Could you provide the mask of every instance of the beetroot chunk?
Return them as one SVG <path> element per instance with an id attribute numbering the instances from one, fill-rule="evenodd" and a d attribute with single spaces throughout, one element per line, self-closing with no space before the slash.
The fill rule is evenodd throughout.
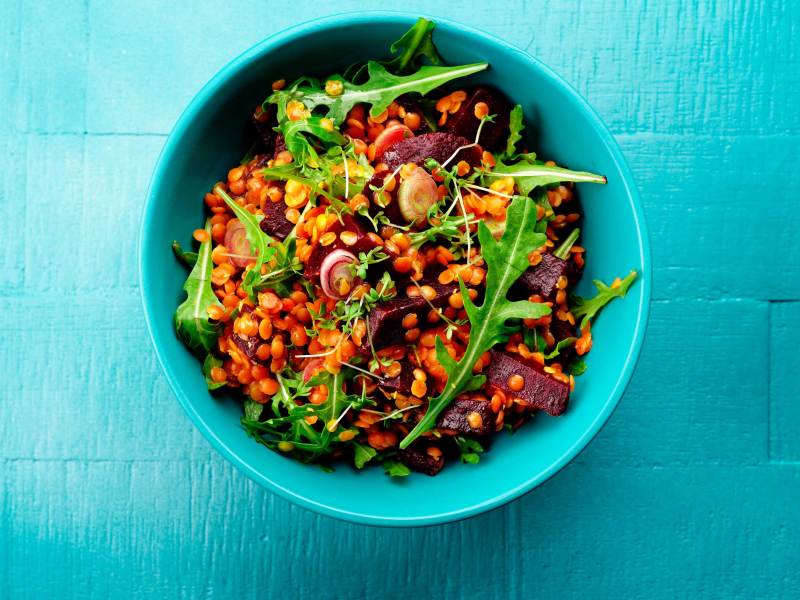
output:
<path id="1" fill-rule="evenodd" d="M 488 369 L 487 378 L 488 383 L 521 400 L 527 406 L 538 410 L 542 410 L 555 417 L 565 412 L 569 397 L 569 385 L 559 381 L 542 371 L 537 367 L 531 366 L 520 358 L 502 351 L 491 350 L 492 361 Z M 508 385 L 508 378 L 513 375 L 520 375 L 524 380 L 524 387 L 519 391 L 512 391 Z"/>
<path id="2" fill-rule="evenodd" d="M 432 476 L 436 475 L 444 466 L 444 461 L 442 457 L 436 458 L 432 457 L 428 453 L 415 448 L 406 448 L 398 451 L 397 456 L 400 461 L 411 469 Z"/>
<path id="3" fill-rule="evenodd" d="M 491 408 L 491 403 L 486 400 L 464 399 L 456 399 L 441 413 L 437 426 L 444 429 L 454 430 L 460 433 L 476 435 L 487 435 L 493 432 L 495 428 L 495 415 Z M 480 416 L 480 427 L 473 427 L 469 421 L 469 416 L 472 412 Z M 477 417 L 473 417 L 473 422 L 477 421 Z"/>
<path id="4" fill-rule="evenodd" d="M 428 305 L 423 297 L 416 298 L 394 298 L 374 307 L 369 313 L 367 318 L 368 336 L 372 343 L 373 348 L 377 349 L 403 342 L 405 333 L 400 323 L 405 316 L 412 313 L 423 311 Z M 365 338 L 364 342 L 365 348 L 368 342 Z"/>
<path id="5" fill-rule="evenodd" d="M 414 163 L 421 166 L 427 158 L 432 158 L 441 164 L 450 158 L 459 147 L 470 144 L 471 140 L 446 132 L 428 133 L 401 140 L 389 147 L 383 155 L 382 160 L 391 171 L 406 163 Z M 479 165 L 481 160 L 481 150 L 474 146 L 460 151 L 450 164 L 454 164 L 460 160 L 464 160 L 473 166 Z"/>
<path id="6" fill-rule="evenodd" d="M 411 395 L 411 387 L 414 381 L 413 370 L 413 366 L 407 361 L 401 361 L 401 370 L 399 375 L 393 378 L 382 380 L 379 384 L 382 389 L 387 392 L 398 392 L 404 395 Z"/>
<path id="7" fill-rule="evenodd" d="M 540 263 L 535 266 L 528 268 L 520 277 L 517 284 L 519 288 L 524 289 L 527 295 L 538 294 L 545 301 L 553 301 L 558 291 L 556 287 L 558 279 L 562 276 L 567 276 L 570 270 L 568 262 L 557 257 L 551 254 L 544 254 Z"/>
<path id="8" fill-rule="evenodd" d="M 277 126 L 276 113 L 276 105 L 269 104 L 264 112 L 257 118 L 254 113 L 251 118 L 251 123 L 260 147 L 259 148 L 260 152 L 265 152 L 271 154 L 275 151 L 277 132 L 273 129 Z"/>
<path id="9" fill-rule="evenodd" d="M 258 348 L 261 344 L 261 340 L 256 336 L 242 336 L 236 333 L 231 333 L 231 339 L 238 348 L 253 362 L 258 362 L 256 353 Z"/>
<path id="10" fill-rule="evenodd" d="M 487 104 L 490 115 L 496 115 L 494 122 L 488 122 L 483 125 L 479 142 L 483 148 L 490 148 L 507 137 L 511 105 L 501 92 L 487 87 L 480 86 L 475 88 L 470 92 L 466 101 L 462 102 L 460 109 L 454 115 L 449 115 L 443 130 L 473 141 L 475 138 L 480 121 L 474 114 L 475 105 L 480 102 Z"/>
<path id="11" fill-rule="evenodd" d="M 401 322 L 405 316 L 412 313 L 425 314 L 430 310 L 430 304 L 422 297 L 401 297 L 389 300 L 374 307 L 369 313 L 367 320 L 368 332 L 374 349 L 376 349 L 403 342 L 405 331 L 401 326 Z M 443 285 L 434 280 L 429 281 L 424 279 L 419 282 L 420 285 L 432 285 L 438 294 L 429 302 L 436 307 L 441 307 L 446 304 L 450 296 L 458 290 L 458 286 L 454 284 Z M 365 338 L 364 345 L 368 343 Z"/>
<path id="12" fill-rule="evenodd" d="M 264 219 L 261 220 L 260 225 L 261 229 L 266 233 L 281 240 L 285 239 L 294 228 L 294 224 L 287 219 L 285 214 L 288 207 L 283 200 L 276 202 L 267 201 L 264 206 Z"/>

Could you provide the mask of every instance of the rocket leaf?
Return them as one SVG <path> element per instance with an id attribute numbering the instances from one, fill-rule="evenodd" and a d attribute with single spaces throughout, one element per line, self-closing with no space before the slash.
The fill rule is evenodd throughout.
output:
<path id="1" fill-rule="evenodd" d="M 515 329 L 505 324 L 508 319 L 539 318 L 550 313 L 550 308 L 544 304 L 522 301 L 509 301 L 506 296 L 510 288 L 528 267 L 528 254 L 546 242 L 546 236 L 534 230 L 537 213 L 535 202 L 525 197 L 516 197 L 508 208 L 506 229 L 501 239 L 496 241 L 484 223 L 479 223 L 478 234 L 482 255 L 487 265 L 486 286 L 483 305 L 477 306 L 470 300 L 464 282 L 459 280 L 464 306 L 471 324 L 469 343 L 462 357 L 456 362 L 446 351 L 440 336 L 436 340 L 437 359 L 449 375 L 443 392 L 430 400 L 427 412 L 414 429 L 402 440 L 400 447 L 405 448 L 424 432 L 434 427 L 438 416 L 459 394 L 480 388 L 485 383 L 485 376 L 473 374 L 472 370 L 478 358 L 498 343 L 504 342 Z"/>
<path id="2" fill-rule="evenodd" d="M 488 63 L 478 63 L 451 67 L 441 66 L 423 66 L 414 73 L 404 76 L 392 74 L 382 64 L 371 60 L 367 65 L 368 80 L 358 85 L 343 80 L 344 89 L 341 94 L 334 96 L 327 94 L 325 90 L 313 85 L 293 85 L 289 89 L 275 92 L 268 98 L 268 102 L 285 106 L 289 98 L 301 101 L 307 109 L 312 111 L 318 107 L 329 107 L 326 115 L 338 126 L 344 122 L 347 114 L 357 104 L 363 103 L 371 106 L 370 115 L 375 116 L 383 112 L 395 99 L 404 94 L 414 92 L 424 95 L 450 81 L 476 73 L 487 68 Z"/>
<path id="3" fill-rule="evenodd" d="M 210 319 L 207 310 L 210 306 L 215 305 L 223 308 L 217 297 L 212 290 L 210 279 L 213 266 L 211 258 L 211 226 L 208 220 L 205 225 L 205 230 L 208 234 L 208 240 L 201 244 L 198 252 L 196 261 L 183 287 L 187 297 L 176 310 L 174 317 L 175 328 L 178 335 L 187 346 L 196 354 L 204 356 L 214 348 L 221 329 L 221 324 Z"/>
<path id="4" fill-rule="evenodd" d="M 251 251 L 256 254 L 256 262 L 243 277 L 242 288 L 254 299 L 256 292 L 253 285 L 261 278 L 261 267 L 272 259 L 276 257 L 277 251 L 275 240 L 260 229 L 258 217 L 241 206 L 228 195 L 221 187 L 217 186 L 214 192 L 221 197 L 245 226 L 246 235 Z"/>
<path id="5" fill-rule="evenodd" d="M 500 160 L 492 171 L 484 173 L 484 179 L 495 177 L 510 177 L 514 178 L 520 193 L 526 196 L 537 187 L 564 182 L 587 182 L 605 184 L 607 181 L 606 177 L 587 172 L 574 171 L 556 166 L 548 166 L 540 161 L 535 160 L 535 154 L 524 154 L 519 162 L 512 164 L 504 164 Z"/>
<path id="6" fill-rule="evenodd" d="M 584 328 L 590 320 L 594 318 L 599 311 L 603 307 L 615 298 L 623 298 L 637 276 L 637 272 L 633 269 L 616 287 L 612 286 L 608 286 L 599 280 L 592 280 L 598 290 L 598 294 L 590 299 L 585 299 L 577 296 L 573 298 L 572 311 L 573 315 L 577 318 L 583 317 L 580 327 Z"/>

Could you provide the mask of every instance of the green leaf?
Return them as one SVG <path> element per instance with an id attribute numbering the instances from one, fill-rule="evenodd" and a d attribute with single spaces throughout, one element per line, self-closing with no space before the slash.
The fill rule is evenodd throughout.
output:
<path id="1" fill-rule="evenodd" d="M 396 73 L 405 73 L 409 67 L 420 66 L 423 58 L 427 58 L 432 65 L 440 65 L 443 61 L 434 44 L 432 38 L 435 23 L 421 17 L 405 34 L 391 45 L 390 49 L 395 58 L 383 63 L 389 71 Z"/>
<path id="2" fill-rule="evenodd" d="M 210 374 L 212 368 L 218 367 L 222 367 L 224 361 L 210 353 L 206 357 L 203 363 L 202 368 L 204 374 L 208 389 L 213 390 L 218 389 L 226 385 L 226 382 L 218 382 L 213 379 Z"/>
<path id="3" fill-rule="evenodd" d="M 509 134 L 506 145 L 505 154 L 507 157 L 513 155 L 516 149 L 516 144 L 522 139 L 521 132 L 524 128 L 523 119 L 524 117 L 521 105 L 517 104 L 510 112 L 509 123 Z"/>
<path id="4" fill-rule="evenodd" d="M 205 356 L 216 346 L 216 342 L 222 327 L 220 323 L 210 319 L 207 310 L 210 306 L 215 305 L 224 308 L 213 291 L 210 280 L 212 268 L 211 251 L 211 229 L 210 220 L 205 223 L 205 230 L 208 234 L 208 241 L 201 243 L 198 254 L 197 260 L 183 287 L 188 297 L 177 307 L 174 317 L 175 328 L 178 335 L 187 346 L 196 354 L 200 356 Z"/>
<path id="5" fill-rule="evenodd" d="M 405 477 L 411 474 L 410 469 L 402 463 L 393 459 L 388 459 L 382 462 L 385 473 L 391 477 Z"/>
<path id="6" fill-rule="evenodd" d="M 574 376 L 579 376 L 583 374 L 586 370 L 587 366 L 583 359 L 577 359 L 570 364 L 567 369 L 568 373 Z"/>
<path id="7" fill-rule="evenodd" d="M 264 409 L 264 405 L 253 400 L 249 398 L 246 398 L 243 403 L 244 418 L 249 421 L 258 421 Z"/>
<path id="8" fill-rule="evenodd" d="M 328 107 L 327 117 L 333 120 L 337 126 L 344 122 L 347 114 L 355 105 L 362 103 L 371 106 L 370 115 L 376 116 L 386 110 L 391 102 L 403 94 L 414 92 L 424 95 L 450 81 L 476 73 L 487 68 L 489 63 L 478 63 L 451 67 L 439 66 L 424 66 L 414 73 L 406 76 L 394 75 L 378 62 L 370 61 L 367 65 L 368 80 L 361 84 L 356 84 L 345 81 L 343 92 L 337 96 L 331 96 L 321 88 L 301 86 L 284 91 L 275 92 L 268 101 L 275 103 L 283 102 L 288 97 L 294 97 L 299 100 L 311 111 L 319 107 Z"/>
<path id="9" fill-rule="evenodd" d="M 480 461 L 480 454 L 484 452 L 483 446 L 476 440 L 460 436 L 456 436 L 455 441 L 459 448 L 461 461 L 465 463 L 476 464 Z"/>
<path id="10" fill-rule="evenodd" d="M 597 295 L 590 299 L 585 299 L 577 296 L 573 298 L 572 311 L 573 315 L 577 318 L 583 317 L 580 326 L 582 330 L 596 315 L 602 308 L 615 298 L 623 298 L 637 276 L 637 272 L 633 269 L 621 282 L 620 286 L 614 287 L 608 286 L 599 280 L 592 280 L 598 291 Z"/>
<path id="11" fill-rule="evenodd" d="M 544 356 L 545 359 L 548 360 L 552 359 L 558 356 L 562 350 L 574 344 L 577 339 L 576 337 L 568 337 L 559 341 L 555 346 L 554 350 Z"/>
<path id="12" fill-rule="evenodd" d="M 281 124 L 281 130 L 284 136 L 287 149 L 292 153 L 295 163 L 304 164 L 308 162 L 314 162 L 318 163 L 319 159 L 316 151 L 303 133 L 311 134 L 326 144 L 340 146 L 346 143 L 345 137 L 336 129 L 329 129 L 323 126 L 322 121 L 323 117 L 317 116 L 312 116 L 295 121 L 287 120 Z"/>
<path id="13" fill-rule="evenodd" d="M 255 263 L 249 271 L 243 276 L 242 287 L 254 300 L 256 295 L 254 284 L 261 278 L 261 267 L 276 256 L 277 252 L 275 240 L 261 230 L 258 218 L 234 201 L 219 185 L 215 190 L 216 194 L 221 196 L 245 227 L 246 235 L 249 245 L 251 254 L 255 255 L 256 259 Z"/>
<path id="14" fill-rule="evenodd" d="M 181 244 L 177 241 L 173 241 L 172 246 L 173 253 L 175 254 L 176 258 L 189 268 L 191 268 L 196 264 L 198 255 L 197 252 L 183 251 Z"/>
<path id="15" fill-rule="evenodd" d="M 370 446 L 357 442 L 353 442 L 354 452 L 354 463 L 357 469 L 362 469 L 366 463 L 373 459 L 377 455 L 377 451 Z"/>
<path id="16" fill-rule="evenodd" d="M 504 342 L 515 329 L 505 323 L 510 318 L 539 318 L 551 313 L 550 308 L 544 304 L 525 301 L 511 302 L 506 296 L 511 286 L 529 266 L 527 257 L 531 250 L 545 244 L 546 236 L 533 230 L 536 223 L 536 204 L 528 198 L 518 197 L 511 202 L 507 212 L 507 227 L 501 239 L 496 241 L 484 223 L 479 222 L 478 233 L 482 255 L 487 266 L 486 285 L 483 305 L 477 306 L 470 300 L 464 283 L 459 279 L 460 290 L 471 326 L 469 343 L 463 355 L 457 363 L 445 350 L 441 339 L 437 338 L 437 359 L 449 375 L 443 392 L 430 400 L 427 412 L 414 429 L 402 440 L 400 447 L 405 448 L 424 432 L 434 427 L 438 416 L 460 393 L 479 388 L 486 378 L 473 376 L 472 370 L 478 358 L 498 343 Z"/>
<path id="17" fill-rule="evenodd" d="M 587 182 L 604 184 L 608 182 L 606 177 L 587 172 L 573 171 L 558 166 L 548 166 L 539 161 L 535 161 L 535 154 L 526 154 L 519 162 L 512 164 L 504 164 L 500 160 L 492 171 L 484 173 L 483 178 L 502 177 L 513 177 L 521 194 L 526 196 L 537 187 L 564 182 Z"/>

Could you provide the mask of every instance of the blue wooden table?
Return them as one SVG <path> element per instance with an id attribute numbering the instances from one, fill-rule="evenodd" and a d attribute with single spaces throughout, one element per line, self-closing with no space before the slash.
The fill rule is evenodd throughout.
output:
<path id="1" fill-rule="evenodd" d="M 4 375 L 0 421 L 0 598 L 204 597 L 358 598 L 657 597 L 798 597 L 800 590 L 800 399 L 798 393 L 800 314 L 800 109 L 800 3 L 789 0 L 584 1 L 574 4 L 514 0 L 498 3 L 466 0 L 450 11 L 435 3 L 409 0 L 402 8 L 449 16 L 498 34 L 544 60 L 587 96 L 616 135 L 639 183 L 652 237 L 655 266 L 654 298 L 647 342 L 633 382 L 610 423 L 582 455 L 552 480 L 512 505 L 466 522 L 415 530 L 386 530 L 346 524 L 302 510 L 256 486 L 217 455 L 184 416 L 156 365 L 142 318 L 138 289 L 136 241 L 145 189 L 157 154 L 178 114 L 202 84 L 233 56 L 274 31 L 325 12 L 365 8 L 356 1 L 265 3 L 231 0 L 226 9 L 175 2 L 10 0 L 0 3 L 0 183 L 3 331 L 0 359 Z"/>

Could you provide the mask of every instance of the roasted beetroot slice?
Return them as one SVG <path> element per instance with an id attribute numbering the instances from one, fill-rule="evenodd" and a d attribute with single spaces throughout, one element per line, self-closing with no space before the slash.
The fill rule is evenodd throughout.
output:
<path id="1" fill-rule="evenodd" d="M 375 242 L 367 235 L 369 231 L 360 217 L 352 215 L 342 215 L 342 221 L 336 221 L 328 230 L 337 234 L 336 240 L 328 246 L 315 245 L 305 265 L 304 274 L 306 278 L 318 283 L 322 263 L 327 255 L 337 249 L 345 249 L 356 255 L 360 252 L 367 252 L 376 247 Z M 354 231 L 357 235 L 356 242 L 349 246 L 343 243 L 337 235 L 343 231 Z"/>
<path id="2" fill-rule="evenodd" d="M 276 136 L 274 147 L 274 158 L 281 152 L 287 150 L 287 148 L 284 136 L 280 132 Z"/>
<path id="3" fill-rule="evenodd" d="M 261 119 L 257 119 L 255 115 L 251 116 L 251 124 L 256 136 L 259 145 L 258 149 L 259 153 L 265 152 L 271 154 L 275 151 L 276 141 L 278 135 L 274 129 L 277 125 L 276 116 L 276 106 L 270 104 L 264 112 Z"/>
<path id="4" fill-rule="evenodd" d="M 396 298 L 385 302 L 373 308 L 369 313 L 367 319 L 368 331 L 374 348 L 378 349 L 404 341 L 404 331 L 400 323 L 407 314 L 414 313 L 420 313 L 429 307 L 424 298 Z M 366 347 L 368 343 L 365 335 L 364 346 Z"/>
<path id="5" fill-rule="evenodd" d="M 283 200 L 276 202 L 267 201 L 264 206 L 264 219 L 261 220 L 260 225 L 261 229 L 267 234 L 282 240 L 286 238 L 295 226 L 286 217 L 287 206 Z"/>
<path id="6" fill-rule="evenodd" d="M 387 149 L 382 158 L 382 162 L 386 164 L 391 171 L 402 165 L 408 163 L 423 164 L 428 158 L 432 158 L 442 164 L 460 147 L 472 143 L 465 138 L 445 132 L 436 132 L 419 135 L 399 141 Z M 474 166 L 479 165 L 481 160 L 481 150 L 474 146 L 459 152 L 450 164 L 454 164 L 461 159 Z"/>
<path id="7" fill-rule="evenodd" d="M 404 464 L 411 469 L 432 476 L 436 475 L 443 467 L 445 462 L 441 457 L 437 459 L 429 455 L 425 452 L 414 448 L 408 448 L 397 451 L 397 458 Z"/>
<path id="8" fill-rule="evenodd" d="M 411 387 L 414 381 L 413 370 L 413 366 L 408 361 L 401 361 L 401 372 L 397 377 L 382 380 L 379 384 L 382 389 L 387 392 L 398 392 L 404 395 L 411 395 Z"/>
<path id="9" fill-rule="evenodd" d="M 236 333 L 231 333 L 231 339 L 238 348 L 253 362 L 258 362 L 256 352 L 262 341 L 256 336 L 243 337 Z"/>
<path id="10" fill-rule="evenodd" d="M 492 362 L 488 369 L 487 376 L 488 383 L 521 400 L 526 406 L 539 410 L 543 410 L 554 417 L 565 413 L 569 397 L 569 385 L 561 382 L 519 358 L 503 351 L 491 350 Z M 519 391 L 512 391 L 508 385 L 508 378 L 513 375 L 520 375 L 524 380 L 524 387 Z"/>
<path id="11" fill-rule="evenodd" d="M 495 420 L 496 416 L 491 409 L 491 403 L 485 400 L 463 399 L 456 399 L 440 415 L 437 426 L 444 429 L 453 430 L 464 434 L 484 436 L 492 433 L 495 428 Z M 476 428 L 471 426 L 469 422 L 469 417 L 473 412 L 480 416 L 480 426 Z M 478 420 L 474 416 L 472 420 Z"/>
<path id="12" fill-rule="evenodd" d="M 376 349 L 399 343 L 403 343 L 405 331 L 401 326 L 401 322 L 406 315 L 417 312 L 420 319 L 430 310 L 430 305 L 423 297 L 405 297 L 392 299 L 378 305 L 369 312 L 367 323 L 373 346 Z M 427 281 L 423 279 L 419 283 L 423 285 L 431 285 L 437 291 L 437 295 L 430 303 L 437 307 L 441 307 L 446 304 L 450 296 L 458 290 L 458 286 L 454 284 L 443 285 L 435 281 Z M 364 348 L 368 343 L 365 337 Z"/>
<path id="13" fill-rule="evenodd" d="M 462 102 L 460 109 L 455 113 L 449 116 L 443 130 L 470 140 L 474 140 L 481 120 L 474 116 L 475 105 L 480 102 L 487 104 L 490 114 L 496 115 L 494 122 L 486 122 L 481 131 L 480 143 L 483 148 L 492 148 L 499 142 L 507 138 L 511 105 L 502 93 L 494 89 L 481 86 L 467 92 L 469 95 L 466 101 Z"/>
<path id="14" fill-rule="evenodd" d="M 540 295 L 544 301 L 554 301 L 557 292 L 556 283 L 561 276 L 569 275 L 569 263 L 551 254 L 545 254 L 538 265 L 529 268 L 519 277 L 516 287 L 528 296 L 535 294 Z"/>

